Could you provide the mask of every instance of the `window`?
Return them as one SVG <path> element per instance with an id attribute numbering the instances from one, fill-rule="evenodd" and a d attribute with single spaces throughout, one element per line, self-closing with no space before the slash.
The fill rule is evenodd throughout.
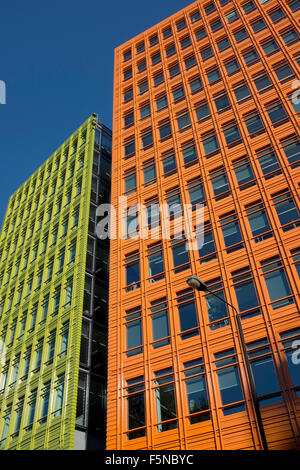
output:
<path id="1" fill-rule="evenodd" d="M 128 67 L 130 68 L 125 69 L 123 73 L 123 78 L 124 80 L 128 80 L 128 79 L 132 78 L 132 67 Z"/>
<path id="2" fill-rule="evenodd" d="M 126 238 L 130 238 L 138 236 L 139 232 L 139 217 L 137 207 L 138 206 L 134 205 L 127 210 L 126 223 Z"/>
<path id="3" fill-rule="evenodd" d="M 53 417 L 57 417 L 61 415 L 63 407 L 64 391 L 65 374 L 60 374 L 57 378 L 56 383 L 55 381 L 54 395 L 55 399 Z M 79 381 L 78 392 L 78 396 L 80 396 L 80 382 L 81 384 L 80 377 L 81 373 L 79 373 Z"/>
<path id="4" fill-rule="evenodd" d="M 181 339 L 184 340 L 195 336 L 199 334 L 199 329 L 197 311 L 195 301 L 195 297 L 193 289 L 186 289 L 186 290 L 178 292 L 176 297 L 179 316 L 180 325 Z"/>
<path id="5" fill-rule="evenodd" d="M 205 13 L 208 15 L 217 9 L 216 8 L 216 7 L 214 3 L 212 2 L 204 6 Z"/>
<path id="6" fill-rule="evenodd" d="M 170 27 L 166 28 L 163 32 L 163 38 L 166 39 L 171 36 L 172 36 L 172 29 L 173 28 Z"/>
<path id="7" fill-rule="evenodd" d="M 267 288 L 271 304 L 271 305 L 274 310 L 290 304 L 294 302 L 290 289 L 283 264 L 278 255 L 272 258 L 261 262 L 261 265 L 263 274 Z"/>
<path id="8" fill-rule="evenodd" d="M 207 60 L 212 57 L 214 56 L 213 51 L 211 47 L 207 47 L 201 50 L 200 51 L 201 56 L 203 61 Z"/>
<path id="9" fill-rule="evenodd" d="M 140 95 L 145 93 L 147 92 L 149 88 L 148 85 L 148 81 L 146 80 L 143 81 L 138 84 L 139 93 Z"/>
<path id="10" fill-rule="evenodd" d="M 245 62 L 248 67 L 259 61 L 259 58 L 257 53 L 255 49 L 252 49 L 242 54 Z"/>
<path id="11" fill-rule="evenodd" d="M 160 111 L 164 109 L 168 106 L 167 97 L 164 95 L 157 98 L 156 99 L 156 107 L 157 111 Z"/>
<path id="12" fill-rule="evenodd" d="M 161 63 L 161 57 L 160 52 L 157 53 L 151 56 L 151 58 L 152 66 L 153 66 L 159 63 L 160 61 Z"/>
<path id="13" fill-rule="evenodd" d="M 152 38 L 151 36 L 149 40 L 150 47 L 152 47 L 158 43 L 158 37 L 156 33 L 154 36 L 153 34 Z"/>
<path id="14" fill-rule="evenodd" d="M 282 38 L 286 45 L 289 45 L 287 46 L 294 44 L 294 43 L 299 41 L 299 37 L 297 32 L 293 29 L 291 29 L 286 32 L 282 34 L 281 35 Z"/>
<path id="15" fill-rule="evenodd" d="M 292 0 L 292 1 L 288 3 L 288 7 L 290 8 L 292 12 L 297 11 L 300 7 L 300 1 L 298 0 Z"/>
<path id="16" fill-rule="evenodd" d="M 233 349 L 215 354 L 215 365 L 217 372 L 218 381 L 223 414 L 225 416 L 240 412 L 245 411 L 245 406 L 243 400 L 244 400 L 239 371 L 239 368 L 234 350 Z"/>
<path id="17" fill-rule="evenodd" d="M 169 120 L 159 123 L 159 129 L 160 141 L 162 142 L 167 140 L 172 137 L 172 130 L 171 125 Z"/>
<path id="18" fill-rule="evenodd" d="M 146 425 L 145 408 L 145 390 L 144 377 L 139 377 L 127 381 L 126 393 L 127 409 L 127 427 L 128 431 L 127 436 L 129 440 L 145 436 L 146 434 L 146 430 L 145 423 Z"/>
<path id="19" fill-rule="evenodd" d="M 188 69 L 192 68 L 193 67 L 197 64 L 196 59 L 194 55 L 192 55 L 184 58 L 185 68 Z"/>
<path id="20" fill-rule="evenodd" d="M 61 288 L 60 286 L 55 290 L 53 300 L 53 311 L 52 315 L 57 315 L 59 310 L 60 304 L 61 292 Z"/>
<path id="21" fill-rule="evenodd" d="M 185 378 L 184 381 L 185 385 L 189 417 L 190 424 L 206 421 L 211 419 L 210 410 L 209 412 L 210 404 L 209 406 L 204 363 L 202 358 L 185 363 L 183 373 Z"/>
<path id="22" fill-rule="evenodd" d="M 253 112 L 245 116 L 244 115 L 244 119 L 249 135 L 250 138 L 253 138 L 265 132 L 265 128 L 260 116 L 257 111 L 253 111 Z"/>
<path id="23" fill-rule="evenodd" d="M 191 126 L 191 124 L 189 114 L 187 111 L 184 111 L 184 112 L 176 116 L 176 117 L 178 128 L 179 131 L 182 132 L 190 128 Z"/>
<path id="24" fill-rule="evenodd" d="M 233 90 L 235 95 L 238 102 L 239 103 L 245 102 L 246 101 L 252 98 L 248 87 L 244 82 L 233 87 Z"/>
<path id="25" fill-rule="evenodd" d="M 140 274 L 139 255 L 138 253 L 134 253 L 130 255 L 127 255 L 125 260 L 126 280 L 126 291 L 128 292 L 139 287 L 140 287 Z"/>
<path id="26" fill-rule="evenodd" d="M 6 439 L 7 437 L 10 424 L 12 408 L 12 406 L 11 404 L 6 406 L 3 418 L 3 424 L 1 438 L 0 442 L 0 446 L 1 446 L 5 445 Z"/>
<path id="27" fill-rule="evenodd" d="M 223 26 L 222 22 L 219 17 L 217 20 L 213 21 L 210 25 L 212 32 L 214 32 L 219 30 L 224 27 Z"/>
<path id="28" fill-rule="evenodd" d="M 200 229 L 196 227 L 197 241 L 198 248 L 200 260 L 200 263 L 203 264 L 207 262 L 216 258 L 216 249 L 214 239 L 213 230 L 211 225 L 209 221 L 204 223 L 204 226 L 200 228 Z"/>
<path id="29" fill-rule="evenodd" d="M 200 78 L 198 76 L 197 78 L 193 78 L 189 83 L 190 84 L 190 88 L 192 95 L 196 94 L 197 93 L 201 90 L 202 90 L 203 86 Z"/>
<path id="30" fill-rule="evenodd" d="M 254 77 L 253 78 L 255 85 L 257 89 L 260 93 L 261 94 L 265 92 L 270 90 L 273 86 L 267 74 L 265 72 Z"/>
<path id="31" fill-rule="evenodd" d="M 244 158 L 233 162 L 233 166 L 235 174 L 239 187 L 240 191 L 246 189 L 251 186 L 252 186 L 257 183 L 253 174 L 252 168 L 248 158 Z"/>
<path id="32" fill-rule="evenodd" d="M 258 161 L 265 179 L 269 179 L 281 173 L 280 165 L 279 164 L 276 155 L 271 147 L 266 147 L 257 152 Z"/>
<path id="33" fill-rule="evenodd" d="M 150 200 L 146 201 L 145 202 L 146 211 L 147 223 L 147 227 L 146 225 L 147 230 L 150 230 L 160 225 L 160 211 L 159 207 L 158 200 L 157 198 L 151 198 Z"/>
<path id="34" fill-rule="evenodd" d="M 126 330 L 127 346 L 127 350 L 126 354 L 128 358 L 136 355 L 142 353 L 143 349 L 142 344 L 143 344 L 142 333 L 142 312 L 140 307 L 137 307 L 126 311 L 125 322 L 126 320 Z"/>
<path id="35" fill-rule="evenodd" d="M 273 195 L 272 198 L 280 223 L 282 227 L 283 231 L 287 231 L 299 226 L 300 224 L 300 220 L 299 212 L 291 195 L 288 191 L 283 191 L 277 195 Z"/>
<path id="36" fill-rule="evenodd" d="M 182 209 L 180 192 L 179 188 L 174 188 L 166 193 L 166 200 L 168 207 L 168 214 L 170 218 L 170 219 L 174 219 L 175 217 L 182 216 Z"/>
<path id="37" fill-rule="evenodd" d="M 234 10 L 232 10 L 226 14 L 225 15 L 226 18 L 228 23 L 231 23 L 239 18 L 239 17 L 236 11 Z"/>
<path id="38" fill-rule="evenodd" d="M 267 56 L 269 56 L 279 51 L 279 49 L 278 45 L 275 40 L 272 39 L 268 41 L 263 43 L 262 46 L 262 48 L 264 52 Z"/>
<path id="39" fill-rule="evenodd" d="M 169 67 L 169 74 L 170 78 L 172 78 L 180 73 L 180 69 L 178 64 L 176 63 Z"/>
<path id="40" fill-rule="evenodd" d="M 154 85 L 157 86 L 164 82 L 164 75 L 162 71 L 159 71 L 161 72 L 155 74 L 153 77 Z M 149 106 L 149 115 L 150 113 L 150 104 Z"/>
<path id="41" fill-rule="evenodd" d="M 165 270 L 164 266 L 163 253 L 162 245 L 159 243 L 148 248 L 148 256 L 149 278 L 149 282 L 152 283 L 156 282 L 164 278 L 165 276 L 164 270 Z"/>
<path id="42" fill-rule="evenodd" d="M 251 25 L 252 28 L 254 33 L 258 33 L 266 28 L 266 26 L 265 21 L 261 18 L 259 18 L 252 22 Z"/>
<path id="43" fill-rule="evenodd" d="M 292 70 L 288 64 L 284 63 L 279 63 L 281 64 L 277 64 L 274 68 L 275 73 L 282 84 L 283 83 L 284 83 L 294 78 L 295 78 L 295 76 Z"/>
<path id="44" fill-rule="evenodd" d="M 164 153 L 162 156 L 162 162 L 163 166 L 164 176 L 165 177 L 171 176 L 172 174 L 176 173 L 177 169 L 177 165 L 175 156 L 174 151 L 169 151 L 171 152 Z"/>
<path id="45" fill-rule="evenodd" d="M 190 268 L 190 263 L 189 254 L 186 248 L 186 243 L 188 243 L 184 240 L 182 240 L 175 239 L 171 241 L 172 252 L 173 258 L 174 273 L 176 274 Z"/>
<path id="46" fill-rule="evenodd" d="M 298 361 L 293 360 L 295 352 L 295 344 L 299 344 L 300 337 L 300 333 L 299 329 L 294 329 L 280 334 L 283 350 L 285 356 L 288 369 L 290 377 L 291 384 L 294 390 L 295 394 L 299 399 L 300 396 L 300 376 L 299 374 L 300 370 L 299 366 Z M 300 355 L 297 353 L 298 357 Z"/>
<path id="47" fill-rule="evenodd" d="M 136 172 L 134 168 L 127 173 L 125 175 L 124 182 L 125 188 L 125 192 L 128 194 L 130 194 L 136 191 L 137 182 L 136 181 Z"/>
<path id="48" fill-rule="evenodd" d="M 76 412 L 76 425 L 82 426 L 86 426 L 87 418 L 87 405 L 86 401 L 87 393 L 87 374 L 81 371 L 79 372 L 78 385 L 77 403 Z M 58 400 L 57 406 L 61 405 L 60 408 L 57 408 L 57 415 L 61 414 L 63 401 L 63 389 L 61 393 L 57 394 L 57 402 Z"/>
<path id="49" fill-rule="evenodd" d="M 266 110 L 271 121 L 274 127 L 278 127 L 278 126 L 283 124 L 288 121 L 288 118 L 284 108 L 282 104 L 278 101 L 277 101 L 267 105 L 266 106 Z"/>
<path id="50" fill-rule="evenodd" d="M 130 101 L 133 97 L 133 91 L 132 87 L 124 91 L 123 95 L 124 97 L 124 102 L 126 102 Z"/>
<path id="51" fill-rule="evenodd" d="M 223 127 L 222 129 L 225 139 L 228 148 L 231 148 L 235 146 L 241 144 L 242 140 L 239 129 L 237 124 L 233 121 L 224 126 Z"/>
<path id="52" fill-rule="evenodd" d="M 144 186 L 148 186 L 156 182 L 156 170 L 154 161 L 151 161 L 144 164 L 143 169 L 144 182 Z"/>
<path id="53" fill-rule="evenodd" d="M 256 391 L 260 406 L 264 406 L 282 401 L 279 385 L 275 370 L 270 346 L 267 339 L 266 338 L 247 344 L 247 349 L 255 384 Z"/>
<path id="54" fill-rule="evenodd" d="M 172 368 L 168 368 L 155 373 L 155 380 L 154 380 L 156 404 L 157 430 L 159 432 L 163 432 L 172 429 L 177 428 L 177 414 L 176 410 L 175 389 L 173 370 Z"/>
<path id="55" fill-rule="evenodd" d="M 217 42 L 217 46 L 220 52 L 221 52 L 227 49 L 231 46 L 229 39 L 226 37 L 219 40 Z"/>
<path id="56" fill-rule="evenodd" d="M 281 8 L 276 8 L 278 9 L 273 10 L 270 12 L 269 13 L 270 19 L 275 23 L 281 21 L 284 17 L 285 19 L 285 15 Z"/>
<path id="57" fill-rule="evenodd" d="M 195 210 L 198 203 L 199 204 L 206 204 L 206 198 L 203 183 L 198 179 L 194 179 L 196 180 L 189 181 L 187 185 L 190 201 L 193 210 Z"/>
<path id="58" fill-rule="evenodd" d="M 206 31 L 204 27 L 202 27 L 196 30 L 195 31 L 195 36 L 197 40 L 198 41 L 206 37 L 207 35 Z"/>
<path id="59" fill-rule="evenodd" d="M 184 89 L 181 85 L 180 87 L 178 87 L 172 91 L 173 95 L 174 102 L 176 102 L 176 103 L 183 100 L 185 98 L 185 94 Z"/>
<path id="60" fill-rule="evenodd" d="M 196 10 L 196 11 L 190 14 L 190 19 L 191 23 L 195 23 L 196 22 L 200 19 L 201 19 L 201 16 L 198 10 Z"/>
<path id="61" fill-rule="evenodd" d="M 230 189 L 226 174 L 225 169 L 221 168 L 219 168 L 210 173 L 210 178 L 212 185 L 216 201 L 224 198 L 230 195 Z"/>
<path id="62" fill-rule="evenodd" d="M 46 383 L 42 389 L 41 398 L 42 398 L 41 409 L 41 417 L 39 421 L 41 424 L 46 422 L 49 408 L 50 394 L 51 383 L 50 381 Z"/>
<path id="63" fill-rule="evenodd" d="M 145 49 L 145 45 L 143 40 L 142 42 L 141 42 L 136 45 L 136 49 L 137 53 L 138 54 L 142 53 Z"/>
<path id="64" fill-rule="evenodd" d="M 225 62 L 224 63 L 226 70 L 226 71 L 229 76 L 234 74 L 238 71 L 240 70 L 239 64 L 238 63 L 236 59 L 231 59 Z"/>
<path id="65" fill-rule="evenodd" d="M 176 52 L 176 48 L 174 43 L 173 43 L 171 44 L 170 44 L 165 48 L 166 56 L 169 57 L 175 54 Z"/>
<path id="66" fill-rule="evenodd" d="M 127 128 L 132 127 L 134 123 L 134 115 L 133 111 L 129 111 L 131 112 L 127 114 L 124 117 L 124 127 Z M 96 156 L 98 155 L 97 153 Z M 97 174 L 97 169 L 96 172 Z"/>
<path id="67" fill-rule="evenodd" d="M 183 159 L 185 166 L 190 166 L 198 162 L 198 157 L 196 147 L 194 143 L 190 143 L 185 145 L 181 148 Z"/>
<path id="68" fill-rule="evenodd" d="M 61 329 L 60 336 L 60 350 L 59 357 L 64 357 L 67 353 L 68 344 L 69 332 L 69 321 L 68 321 L 64 323 Z"/>
<path id="69" fill-rule="evenodd" d="M 23 414 L 24 402 L 25 401 L 24 396 L 20 398 L 19 398 L 17 403 L 16 406 L 15 425 L 14 429 L 14 433 L 12 437 L 18 437 L 21 426 L 22 418 Z"/>
<path id="70" fill-rule="evenodd" d="M 253 317 L 261 314 L 260 308 L 255 285 L 253 277 L 249 267 L 245 267 L 239 270 L 232 273 L 232 280 L 233 284 L 238 305 L 239 312 L 241 316 L 241 319 Z"/>
<path id="71" fill-rule="evenodd" d="M 244 13 L 248 14 L 247 13 L 251 12 L 256 9 L 256 7 L 253 1 L 250 1 L 241 5 L 244 12 Z"/>
<path id="72" fill-rule="evenodd" d="M 292 168 L 294 168 L 300 165 L 300 143 L 299 139 L 295 136 L 283 141 L 282 144 L 283 150 L 288 161 Z"/>
<path id="73" fill-rule="evenodd" d="M 191 44 L 191 42 L 190 35 L 189 37 L 188 35 L 180 39 L 181 50 L 182 49 L 183 49 L 187 47 Z"/>
<path id="74" fill-rule="evenodd" d="M 231 253 L 240 249 L 244 246 L 241 240 L 243 240 L 237 215 L 234 211 L 219 217 L 225 245 L 227 253 Z"/>
<path id="75" fill-rule="evenodd" d="M 168 319 L 168 305 L 166 297 L 158 300 L 151 302 L 151 313 L 152 335 L 153 340 L 152 347 L 155 349 L 162 347 L 166 345 L 170 344 L 169 320 Z"/>
<path id="76" fill-rule="evenodd" d="M 195 107 L 196 116 L 199 123 L 204 121 L 210 118 L 211 116 L 210 110 L 207 102 L 206 101 L 202 101 L 202 102 L 197 104 Z"/>
<path id="77" fill-rule="evenodd" d="M 40 370 L 42 358 L 43 348 L 44 343 L 44 339 L 40 339 L 36 347 L 35 356 L 35 364 L 33 372 L 37 372 Z"/>
<path id="78" fill-rule="evenodd" d="M 224 303 L 225 297 L 223 286 L 221 278 L 216 278 L 205 283 L 214 294 L 210 293 L 205 296 L 206 305 L 208 316 L 210 329 L 213 330 L 229 325 L 229 315 L 226 303 Z M 214 296 L 215 293 L 218 297 Z"/>
<path id="79" fill-rule="evenodd" d="M 125 159 L 132 157 L 135 153 L 135 142 L 133 138 L 132 140 L 125 142 L 124 147 L 124 151 Z"/>
<path id="80" fill-rule="evenodd" d="M 144 130 L 142 134 L 141 135 L 142 149 L 145 150 L 151 148 L 153 145 L 153 137 L 152 130 L 153 129 L 149 128 L 145 130 Z"/>
<path id="81" fill-rule="evenodd" d="M 180 31 L 186 27 L 186 24 L 185 19 L 183 19 L 178 22 L 176 24 L 177 31 Z"/>

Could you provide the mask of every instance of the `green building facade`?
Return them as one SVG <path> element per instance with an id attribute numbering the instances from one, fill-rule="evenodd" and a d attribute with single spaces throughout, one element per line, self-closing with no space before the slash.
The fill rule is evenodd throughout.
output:
<path id="1" fill-rule="evenodd" d="M 105 431 L 106 361 L 109 244 L 105 241 L 99 241 L 95 235 L 97 206 L 103 202 L 109 202 L 111 153 L 111 131 L 101 124 L 94 113 L 12 196 L 9 201 L 0 238 L 0 449 L 62 450 L 104 448 Z"/>

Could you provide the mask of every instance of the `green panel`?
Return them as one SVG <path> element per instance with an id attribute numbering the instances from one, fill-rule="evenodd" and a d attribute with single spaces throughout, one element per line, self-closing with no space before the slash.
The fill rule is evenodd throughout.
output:
<path id="1" fill-rule="evenodd" d="M 0 449 L 73 449 L 74 439 L 84 285 L 91 183 L 96 118 L 94 114 L 11 196 L 0 236 L 0 391 L 5 377 L 5 365 L 8 371 L 6 387 L 0 392 Z M 30 426 L 31 406 L 34 390 L 37 390 L 35 412 Z M 25 399 L 21 421 L 20 416 L 20 399 Z M 76 257 L 71 259 L 76 241 Z M 26 375 L 26 365 L 30 356 L 29 369 Z M 79 209 L 78 224 L 74 223 Z M 6 414 L 11 405 L 11 414 Z M 68 342 L 65 349 L 67 330 Z"/>

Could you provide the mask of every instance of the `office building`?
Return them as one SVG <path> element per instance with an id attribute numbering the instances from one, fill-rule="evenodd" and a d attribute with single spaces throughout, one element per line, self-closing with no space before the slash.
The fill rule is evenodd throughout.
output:
<path id="1" fill-rule="evenodd" d="M 268 449 L 299 449 L 300 379 L 299 351 L 300 327 L 299 311 L 300 235 L 299 99 L 297 92 L 300 68 L 299 39 L 300 0 L 201 0 L 194 3 L 115 49 L 115 68 L 112 164 L 112 203 L 117 209 L 117 237 L 111 240 L 108 368 L 107 449 L 257 450 L 262 448 L 262 438 L 251 392 L 233 306 L 239 311 L 260 408 Z M 198 222 L 194 209 L 188 220 L 200 249 L 187 250 L 186 237 L 178 235 L 181 207 L 204 205 L 204 224 Z M 186 281 L 190 275 L 197 275 L 219 299 L 210 293 L 191 290 Z M 127 209 L 120 206 L 120 196 L 127 196 Z M 120 221 L 126 225 L 125 237 L 120 232 Z M 142 228 L 149 238 L 139 236 Z"/>
<path id="2" fill-rule="evenodd" d="M 61 450 L 105 448 L 106 370 L 109 242 L 98 240 L 95 234 L 97 205 L 110 200 L 111 131 L 99 122 L 96 115 L 92 115 L 59 148 L 10 198 L 0 238 L 0 450 Z"/>

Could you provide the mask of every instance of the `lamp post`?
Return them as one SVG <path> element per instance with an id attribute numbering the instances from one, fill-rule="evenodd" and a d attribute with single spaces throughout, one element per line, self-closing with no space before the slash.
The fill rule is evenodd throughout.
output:
<path id="1" fill-rule="evenodd" d="M 268 447 L 264 429 L 259 406 L 255 384 L 254 378 L 248 355 L 242 327 L 241 320 L 236 308 L 221 297 L 216 294 L 209 289 L 197 276 L 190 276 L 187 280 L 187 284 L 192 288 L 199 291 L 209 292 L 234 310 L 242 349 L 244 362 L 245 364 L 249 382 L 251 394 L 255 410 L 256 417 L 258 425 L 263 450 L 268 450 Z"/>

